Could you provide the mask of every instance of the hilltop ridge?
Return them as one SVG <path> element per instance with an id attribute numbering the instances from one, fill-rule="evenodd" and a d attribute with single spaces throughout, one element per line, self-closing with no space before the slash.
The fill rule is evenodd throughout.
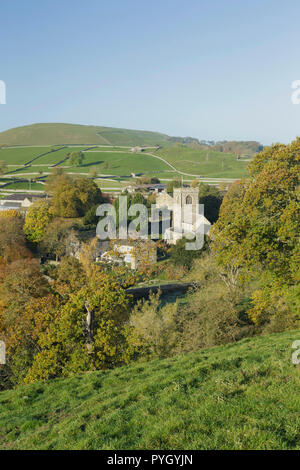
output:
<path id="1" fill-rule="evenodd" d="M 9 129 L 0 133 L 0 146 L 25 146 L 68 145 L 72 144 L 79 145 L 128 146 L 172 146 L 176 144 L 181 144 L 202 149 L 208 148 L 226 153 L 227 152 L 252 154 L 256 153 L 262 149 L 261 143 L 254 141 L 222 141 L 218 142 L 201 140 L 193 137 L 179 137 L 169 136 L 163 133 L 143 130 L 138 130 L 108 127 L 104 126 L 86 125 L 62 123 L 37 123 Z"/>

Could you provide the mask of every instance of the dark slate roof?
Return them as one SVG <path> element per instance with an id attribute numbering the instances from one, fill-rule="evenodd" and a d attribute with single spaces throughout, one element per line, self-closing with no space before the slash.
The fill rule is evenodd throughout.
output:
<path id="1" fill-rule="evenodd" d="M 26 199 L 26 198 L 31 199 L 40 198 L 44 198 L 47 196 L 44 194 L 24 193 L 13 193 L 8 195 L 7 195 L 1 200 L 6 201 L 22 201 Z"/>
<path id="2" fill-rule="evenodd" d="M 135 187 L 138 189 L 165 189 L 167 185 L 165 184 L 142 184 Z"/>

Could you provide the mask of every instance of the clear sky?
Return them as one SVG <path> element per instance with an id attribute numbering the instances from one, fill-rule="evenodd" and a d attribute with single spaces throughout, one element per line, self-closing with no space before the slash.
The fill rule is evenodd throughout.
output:
<path id="1" fill-rule="evenodd" d="M 7 105 L 0 105 L 0 131 L 13 127 L 38 122 L 63 122 L 100 125 L 158 131 L 172 135 L 187 136 L 215 140 L 258 140 L 265 144 L 279 141 L 288 142 L 300 134 L 300 105 L 291 104 L 291 82 L 300 79 L 300 0 L 295 0 L 38 0 L 1 1 L 0 12 L 0 79 L 7 83 Z"/>

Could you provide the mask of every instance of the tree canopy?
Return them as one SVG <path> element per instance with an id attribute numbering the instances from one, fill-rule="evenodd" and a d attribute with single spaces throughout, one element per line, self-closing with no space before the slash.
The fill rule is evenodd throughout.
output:
<path id="1" fill-rule="evenodd" d="M 71 176 L 63 174 L 51 176 L 47 182 L 46 189 L 47 192 L 52 195 L 51 206 L 51 211 L 54 216 L 71 218 L 84 216 L 89 209 L 96 204 L 102 202 L 102 193 L 98 186 L 89 178 L 81 177 L 72 178 Z"/>
<path id="2" fill-rule="evenodd" d="M 249 313 L 256 322 L 264 321 L 266 317 L 276 315 L 276 307 L 280 297 L 286 312 L 299 312 L 299 264 L 300 202 L 299 198 L 300 154 L 300 138 L 288 145 L 278 144 L 265 149 L 257 155 L 249 166 L 250 180 L 233 184 L 221 207 L 219 219 L 211 231 L 212 247 L 220 264 L 225 267 L 229 267 L 244 276 L 254 274 L 261 277 L 260 286 L 253 295 L 253 307 Z"/>

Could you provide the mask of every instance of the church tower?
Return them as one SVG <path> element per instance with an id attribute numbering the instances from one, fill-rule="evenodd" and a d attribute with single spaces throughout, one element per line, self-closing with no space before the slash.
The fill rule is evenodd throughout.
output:
<path id="1" fill-rule="evenodd" d="M 174 204 L 181 207 L 182 221 L 182 229 L 189 230 L 192 232 L 194 231 L 197 218 L 197 214 L 199 201 L 199 188 L 183 187 L 178 188 L 174 188 L 173 193 L 173 198 Z M 179 229 L 179 227 L 174 226 L 174 230 Z"/>

